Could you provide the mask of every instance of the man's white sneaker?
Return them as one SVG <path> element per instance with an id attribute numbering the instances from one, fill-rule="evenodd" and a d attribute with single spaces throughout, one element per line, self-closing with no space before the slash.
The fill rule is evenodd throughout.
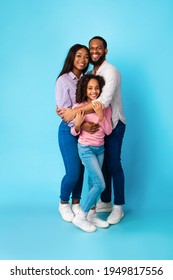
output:
<path id="1" fill-rule="evenodd" d="M 108 222 L 103 220 L 98 217 L 95 210 L 90 210 L 87 216 L 87 220 L 93 224 L 94 225 L 101 228 L 105 228 L 109 227 L 109 223 Z"/>
<path id="2" fill-rule="evenodd" d="M 108 216 L 107 221 L 109 224 L 116 224 L 123 218 L 124 214 L 123 210 L 121 205 L 114 205 L 112 211 L 110 215 Z"/>
<path id="3" fill-rule="evenodd" d="M 81 209 L 75 216 L 72 222 L 74 223 L 72 224 L 74 224 L 81 229 L 86 232 L 92 232 L 96 231 L 96 226 L 95 226 L 87 220 L 87 214 L 85 214 Z"/>
<path id="4" fill-rule="evenodd" d="M 74 214 L 76 215 L 79 211 L 81 209 L 80 204 L 72 204 L 71 208 Z"/>
<path id="5" fill-rule="evenodd" d="M 112 210 L 112 204 L 110 201 L 109 203 L 103 202 L 100 200 L 99 200 L 96 205 L 96 212 L 111 212 Z"/>
<path id="6" fill-rule="evenodd" d="M 62 217 L 65 221 L 72 222 L 73 218 L 74 218 L 74 214 L 71 209 L 70 206 L 70 205 L 71 204 L 67 203 L 62 204 L 64 203 L 59 203 L 59 211 Z"/>

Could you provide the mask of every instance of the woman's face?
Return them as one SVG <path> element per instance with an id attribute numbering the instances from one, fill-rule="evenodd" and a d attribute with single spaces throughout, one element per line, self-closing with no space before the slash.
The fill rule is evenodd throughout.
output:
<path id="1" fill-rule="evenodd" d="M 93 79 L 89 80 L 89 81 L 87 85 L 87 100 L 90 101 L 95 100 L 100 94 L 100 87 L 98 81 L 96 79 Z"/>
<path id="2" fill-rule="evenodd" d="M 80 48 L 82 49 L 79 49 L 76 53 L 73 64 L 73 70 L 71 70 L 75 73 L 77 71 L 78 71 L 82 72 L 87 66 L 89 62 L 89 55 L 86 49 L 84 48 Z"/>

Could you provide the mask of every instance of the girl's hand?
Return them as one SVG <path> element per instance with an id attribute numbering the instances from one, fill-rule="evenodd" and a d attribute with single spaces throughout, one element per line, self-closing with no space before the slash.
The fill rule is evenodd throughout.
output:
<path id="1" fill-rule="evenodd" d="M 76 132 L 79 132 L 81 127 L 82 122 L 83 124 L 84 118 L 84 111 L 78 111 L 76 115 L 75 122 L 75 128 Z"/>
<path id="2" fill-rule="evenodd" d="M 95 112 L 99 118 L 99 121 L 103 121 L 104 117 L 104 110 L 103 112 L 104 108 L 103 104 L 97 101 L 93 102 L 92 103 L 92 107 Z"/>

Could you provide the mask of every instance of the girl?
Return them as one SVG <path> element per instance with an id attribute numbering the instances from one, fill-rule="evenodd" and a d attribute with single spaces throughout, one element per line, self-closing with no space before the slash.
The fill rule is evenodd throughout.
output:
<path id="1" fill-rule="evenodd" d="M 93 101 L 98 98 L 101 93 L 103 87 L 105 83 L 103 78 L 100 76 L 96 76 L 92 74 L 88 74 L 83 76 L 78 82 L 77 86 L 76 99 L 77 104 L 74 106 L 77 107 L 90 103 L 92 103 L 92 107 L 94 112 L 84 115 L 84 111 L 79 111 L 76 116 L 74 125 L 71 129 L 71 132 L 74 136 L 79 135 L 78 142 L 78 147 L 79 155 L 84 166 L 88 173 L 89 179 L 88 181 L 89 185 L 89 192 L 84 200 L 80 210 L 75 216 L 72 222 L 78 227 L 87 232 L 92 232 L 96 230 L 96 226 L 105 228 L 109 226 L 108 222 L 102 220 L 98 218 L 96 214 L 95 207 L 97 199 L 104 189 L 105 185 L 104 179 L 101 171 L 104 155 L 104 136 L 108 135 L 112 132 L 111 111 L 110 105 L 105 110 L 100 102 Z M 81 126 L 84 121 L 93 122 L 99 124 L 99 129 L 95 133 L 91 134 L 86 131 L 81 130 Z"/>
<path id="2" fill-rule="evenodd" d="M 77 137 L 74 137 L 70 132 L 70 126 L 63 119 L 59 127 L 58 136 L 59 145 L 65 167 L 65 171 L 66 173 L 62 180 L 61 185 L 60 197 L 59 210 L 62 217 L 65 221 L 71 222 L 74 217 L 74 213 L 79 210 L 79 203 L 81 196 L 83 181 L 83 177 L 84 169 L 78 154 L 77 143 Z M 89 51 L 87 47 L 83 45 L 77 44 L 71 47 L 68 53 L 62 69 L 56 81 L 56 104 L 61 112 L 61 108 L 70 108 L 74 105 L 75 101 L 76 91 L 76 85 L 81 76 L 87 71 L 89 63 Z M 70 195 L 72 195 L 72 208 L 69 203 Z"/>

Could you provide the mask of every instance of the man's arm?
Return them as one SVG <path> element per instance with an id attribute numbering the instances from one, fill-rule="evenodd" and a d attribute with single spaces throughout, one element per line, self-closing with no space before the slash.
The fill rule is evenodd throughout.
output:
<path id="1" fill-rule="evenodd" d="M 95 111 L 92 108 L 92 103 L 75 108 L 71 109 L 72 108 L 59 108 L 57 105 L 56 110 L 56 112 L 60 117 L 66 121 L 71 119 L 72 120 L 74 119 L 77 113 L 77 112 L 81 111 L 81 108 L 85 113 L 91 113 Z M 98 123 L 90 122 L 83 122 L 81 126 L 81 128 L 89 133 L 93 134 L 94 133 L 99 130 L 99 125 Z"/>
<path id="2" fill-rule="evenodd" d="M 110 67 L 103 73 L 105 74 L 102 74 L 105 80 L 105 87 L 104 85 L 101 95 L 96 99 L 103 104 L 106 109 L 110 104 L 112 100 L 114 94 L 115 94 L 117 90 L 120 85 L 121 79 L 119 71 L 115 68 Z"/>

